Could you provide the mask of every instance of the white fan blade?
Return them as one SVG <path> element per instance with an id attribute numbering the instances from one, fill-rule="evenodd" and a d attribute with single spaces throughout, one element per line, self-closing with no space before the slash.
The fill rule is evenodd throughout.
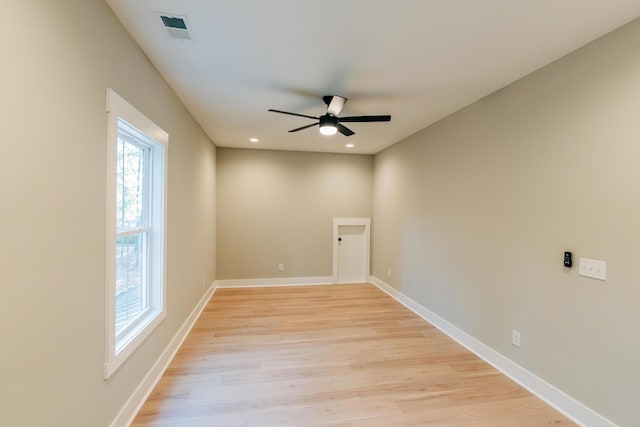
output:
<path id="1" fill-rule="evenodd" d="M 341 111 L 346 103 L 347 99 L 343 97 L 334 95 L 329 105 L 328 106 L 327 111 L 328 113 L 333 115 L 334 116 L 338 116 Z"/>

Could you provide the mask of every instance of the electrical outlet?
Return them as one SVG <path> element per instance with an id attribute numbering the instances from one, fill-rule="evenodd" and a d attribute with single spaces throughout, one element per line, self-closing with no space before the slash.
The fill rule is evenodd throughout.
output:
<path id="1" fill-rule="evenodd" d="M 390 278 L 391 278 L 392 274 L 392 273 L 391 269 L 388 269 L 387 273 L 387 277 Z"/>
<path id="2" fill-rule="evenodd" d="M 512 344 L 517 347 L 520 347 L 520 332 L 516 330 L 512 330 Z"/>
<path id="3" fill-rule="evenodd" d="M 278 270 L 279 272 L 283 272 L 284 270 L 284 263 L 283 265 L 282 263 L 278 265 Z"/>

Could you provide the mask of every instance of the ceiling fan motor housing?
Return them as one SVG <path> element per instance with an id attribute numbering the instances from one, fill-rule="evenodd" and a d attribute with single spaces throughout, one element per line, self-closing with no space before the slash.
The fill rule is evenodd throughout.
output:
<path id="1" fill-rule="evenodd" d="M 330 114 L 326 114 L 324 115 L 319 117 L 319 125 L 321 128 L 326 126 L 333 127 L 337 127 L 338 119 L 337 117 Z"/>

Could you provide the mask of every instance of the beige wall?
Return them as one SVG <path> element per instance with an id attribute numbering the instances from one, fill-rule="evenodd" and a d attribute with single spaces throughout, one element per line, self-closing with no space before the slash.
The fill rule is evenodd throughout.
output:
<path id="1" fill-rule="evenodd" d="M 0 313 L 1 346 L 0 355 L 0 426 L 106 426 L 111 422 L 204 293 L 200 284 L 203 275 L 210 284 L 215 277 L 215 147 L 121 26 L 103 0 L 23 0 L 4 4 L 3 13 L 12 18 L 5 20 L 0 45 L 3 60 L 0 75 L 0 275 L 1 292 Z M 168 317 L 108 382 L 103 381 L 105 304 L 105 236 L 106 88 L 111 87 L 169 133 L 167 238 L 168 252 L 167 279 Z"/>
<path id="2" fill-rule="evenodd" d="M 640 299 L 638 260 L 640 253 L 640 121 L 640 20 L 497 92 L 376 155 L 374 169 L 373 274 L 488 345 L 620 425 L 637 425 L 640 415 L 638 403 Z M 564 250 L 572 250 L 575 256 L 607 261 L 607 282 L 577 276 L 577 268 L 564 269 L 562 263 Z M 521 331 L 522 348 L 515 348 L 510 342 L 512 328 Z M 392 277 L 387 279 L 387 269 L 392 269 Z"/>
<path id="3" fill-rule="evenodd" d="M 315 277 L 332 275 L 332 217 L 371 217 L 373 156 L 219 148 L 217 162 L 217 279 L 275 278 L 280 277 Z M 285 272 L 278 272 L 279 263 L 285 264 Z"/>

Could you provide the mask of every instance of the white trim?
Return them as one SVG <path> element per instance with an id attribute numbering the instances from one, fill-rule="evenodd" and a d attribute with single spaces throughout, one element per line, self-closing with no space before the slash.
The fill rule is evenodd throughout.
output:
<path id="1" fill-rule="evenodd" d="M 166 317 L 166 288 L 165 284 L 166 272 L 166 222 L 168 179 L 168 153 L 169 135 L 152 121 L 112 90 L 107 88 L 106 99 L 107 125 L 106 227 L 105 322 L 105 359 L 103 376 L 107 380 L 141 344 Z M 120 338 L 115 335 L 115 317 L 116 297 L 115 293 L 116 251 L 116 174 L 118 129 L 120 121 L 124 121 L 136 131 L 148 137 L 152 146 L 150 162 L 155 167 L 162 166 L 162 170 L 158 170 L 153 175 L 151 184 L 154 197 L 151 201 L 154 213 L 150 238 L 154 241 L 149 274 L 152 275 L 153 291 L 150 300 L 150 310 L 147 315 L 141 317 L 133 335 L 124 337 L 126 344 L 120 345 Z"/>
<path id="2" fill-rule="evenodd" d="M 216 287 L 212 285 L 205 293 L 193 310 L 186 319 L 155 363 L 129 398 L 110 425 L 112 427 L 129 426 L 160 379 L 193 327 L 200 315 L 215 292 Z"/>
<path id="3" fill-rule="evenodd" d="M 121 117 L 126 116 L 125 120 L 131 125 L 155 141 L 163 145 L 167 146 L 169 142 L 169 136 L 170 135 L 130 104 L 126 100 L 120 96 L 112 89 L 107 88 L 107 104 L 106 109 L 107 113 L 119 112 Z M 113 118 L 117 121 L 118 115 Z"/>
<path id="4" fill-rule="evenodd" d="M 319 277 L 308 277 L 286 278 L 272 278 L 250 279 L 236 279 L 216 280 L 213 285 L 217 288 L 256 287 L 285 286 L 321 285 L 333 284 L 333 276 L 321 276 Z"/>
<path id="5" fill-rule="evenodd" d="M 338 284 L 338 244 L 339 226 L 364 226 L 365 228 L 364 232 L 365 236 L 365 279 L 370 273 L 370 230 L 371 218 L 333 218 L 333 282 Z"/>
<path id="6" fill-rule="evenodd" d="M 434 313 L 376 277 L 371 275 L 370 282 L 447 335 L 504 374 L 579 425 L 591 427 L 617 427 L 614 423 L 555 387 L 476 339 L 438 315 Z"/>

